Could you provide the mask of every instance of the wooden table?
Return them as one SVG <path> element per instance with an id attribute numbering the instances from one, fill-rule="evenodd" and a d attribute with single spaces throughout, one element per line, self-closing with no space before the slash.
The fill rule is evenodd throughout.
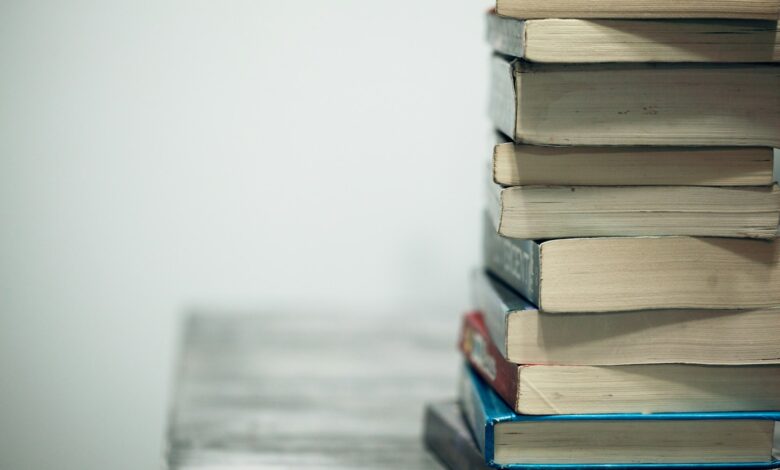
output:
<path id="1" fill-rule="evenodd" d="M 200 314 L 189 317 L 185 324 L 173 404 L 169 422 L 167 461 L 169 469 L 314 469 L 420 469 L 441 468 L 421 445 L 422 409 L 426 402 L 455 396 L 455 378 L 460 360 L 455 350 L 458 314 L 443 316 L 420 310 L 413 315 L 366 315 L 278 313 L 234 316 Z"/>

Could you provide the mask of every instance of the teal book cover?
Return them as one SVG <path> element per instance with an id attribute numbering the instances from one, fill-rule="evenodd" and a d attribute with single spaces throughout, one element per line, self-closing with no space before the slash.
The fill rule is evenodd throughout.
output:
<path id="1" fill-rule="evenodd" d="M 465 419 L 471 430 L 476 442 L 486 461 L 491 467 L 514 470 L 589 470 L 608 469 L 612 470 L 645 469 L 725 469 L 729 468 L 742 469 L 767 469 L 780 468 L 780 462 L 775 454 L 764 461 L 720 462 L 638 463 L 634 462 L 618 463 L 549 463 L 497 462 L 495 454 L 496 434 L 496 426 L 502 423 L 521 422 L 590 421 L 613 421 L 617 420 L 652 421 L 662 420 L 675 421 L 728 420 L 770 421 L 775 422 L 780 421 L 780 411 L 755 412 L 662 413 L 650 414 L 590 414 L 533 416 L 516 414 L 506 404 L 468 365 L 464 363 L 460 385 L 459 398 Z M 767 455 L 772 453 L 770 444 Z"/>

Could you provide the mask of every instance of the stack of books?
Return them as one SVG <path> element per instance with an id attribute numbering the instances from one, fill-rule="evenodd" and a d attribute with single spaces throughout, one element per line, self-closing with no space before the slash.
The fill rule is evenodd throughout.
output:
<path id="1" fill-rule="evenodd" d="M 429 404 L 425 418 L 425 442 L 449 468 L 780 468 L 773 441 L 780 416 L 780 240 L 776 239 L 780 214 L 780 193 L 773 174 L 773 147 L 780 147 L 780 55 L 777 0 L 498 0 L 496 11 L 487 15 L 488 38 L 493 49 L 490 108 L 499 141 L 494 149 L 484 225 L 484 265 L 473 277 L 473 312 L 464 315 L 460 345 L 464 360 L 457 401 Z"/>

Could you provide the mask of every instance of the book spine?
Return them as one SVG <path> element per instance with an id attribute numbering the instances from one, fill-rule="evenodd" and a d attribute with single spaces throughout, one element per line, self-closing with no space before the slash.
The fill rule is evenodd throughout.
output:
<path id="1" fill-rule="evenodd" d="M 466 423 L 475 439 L 477 446 L 488 463 L 493 460 L 493 427 L 490 421 L 488 421 L 484 408 L 471 371 L 468 366 L 464 366 L 461 372 L 458 389 L 458 400 Z"/>
<path id="2" fill-rule="evenodd" d="M 456 427 L 454 423 L 448 421 L 447 416 L 440 414 L 444 411 L 431 405 L 427 405 L 424 420 L 424 441 L 428 449 L 432 451 L 447 468 L 454 470 L 480 470 L 489 468 L 476 447 L 470 434 L 462 425 Z M 448 418 L 453 419 L 453 415 Z"/>
<path id="3" fill-rule="evenodd" d="M 472 278 L 472 303 L 475 308 L 482 312 L 484 323 L 491 338 L 493 343 L 498 349 L 503 357 L 508 357 L 507 346 L 507 315 L 508 309 L 500 297 L 495 291 L 487 274 L 483 271 L 479 270 L 474 272 Z"/>
<path id="4" fill-rule="evenodd" d="M 528 300 L 538 307 L 540 302 L 539 275 L 539 245 L 533 240 L 504 238 L 498 234 L 491 217 L 488 212 L 485 217 L 483 240 L 483 252 L 485 267 Z"/>
<path id="5" fill-rule="evenodd" d="M 491 81 L 489 97 L 489 114 L 496 128 L 514 139 L 516 135 L 516 119 L 517 115 L 516 102 L 516 94 L 513 62 L 499 55 L 494 55 L 491 62 Z"/>
<path id="6" fill-rule="evenodd" d="M 507 361 L 490 338 L 483 320 L 483 315 L 479 312 L 472 312 L 464 316 L 460 340 L 460 349 L 474 369 L 513 409 L 517 411 L 518 366 Z"/>
<path id="7" fill-rule="evenodd" d="M 501 17 L 494 13 L 487 13 L 486 18 L 487 27 L 486 29 L 488 42 L 495 51 L 511 56 L 520 58 L 524 57 L 525 49 L 525 21 L 521 20 Z"/>

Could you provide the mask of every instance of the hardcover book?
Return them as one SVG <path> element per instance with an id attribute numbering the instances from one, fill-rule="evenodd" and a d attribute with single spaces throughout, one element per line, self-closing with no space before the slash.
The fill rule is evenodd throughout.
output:
<path id="1" fill-rule="evenodd" d="M 762 63 L 780 60 L 780 30 L 776 20 L 682 20 L 580 19 L 547 18 L 525 20 L 503 17 L 492 12 L 487 15 L 487 37 L 492 48 L 500 53 L 534 62 L 551 63 L 648 62 Z"/>
<path id="2" fill-rule="evenodd" d="M 590 414 L 531 416 L 514 413 L 475 372 L 465 366 L 459 386 L 459 398 L 465 418 L 488 465 L 497 468 L 517 469 L 524 468 L 592 469 L 681 468 L 745 468 L 764 469 L 775 468 L 779 463 L 772 450 L 775 424 L 780 417 L 778 412 L 617 414 Z"/>
<path id="3" fill-rule="evenodd" d="M 780 66 L 769 64 L 660 64 L 641 63 L 621 64 L 539 64 L 497 55 L 492 60 L 491 115 L 494 125 L 517 142 L 547 145 L 625 145 L 780 146 Z"/>
<path id="4" fill-rule="evenodd" d="M 473 312 L 464 316 L 460 344 L 461 350 L 472 367 L 515 412 L 530 415 L 618 413 L 696 412 L 705 411 L 747 411 L 780 410 L 780 365 L 730 366 L 710 366 L 675 364 L 604 366 L 516 364 L 507 361 L 490 338 L 480 312 Z"/>
<path id="5" fill-rule="evenodd" d="M 602 312 L 653 309 L 750 309 L 780 305 L 780 240 L 769 241 L 731 238 L 681 237 L 617 237 L 538 240 L 504 238 L 498 234 L 491 216 L 486 214 L 484 225 L 483 249 L 485 265 L 537 307 L 548 313 Z"/>
<path id="6" fill-rule="evenodd" d="M 482 311 L 485 326 L 492 342 L 504 358 L 516 364 L 567 365 L 588 365 L 595 366 L 612 365 L 681 363 L 715 365 L 780 364 L 780 307 L 745 310 L 668 309 L 607 313 L 585 313 L 551 314 L 542 312 L 502 282 L 481 270 L 473 276 L 473 305 Z"/>

